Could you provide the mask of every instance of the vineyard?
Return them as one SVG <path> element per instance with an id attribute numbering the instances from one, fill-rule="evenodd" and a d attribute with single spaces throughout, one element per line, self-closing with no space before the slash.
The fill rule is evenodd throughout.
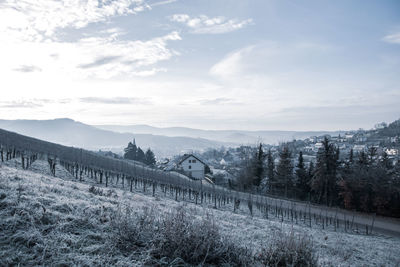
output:
<path id="1" fill-rule="evenodd" d="M 293 201 L 235 191 L 190 179 L 177 173 L 160 171 L 136 162 L 106 157 L 87 150 L 64 146 L 36 139 L 0 129 L 0 144 L 1 162 L 17 159 L 23 169 L 27 169 L 38 159 L 47 161 L 50 173 L 57 177 L 56 168 L 57 164 L 64 168 L 78 181 L 90 179 L 100 186 L 109 187 L 118 187 L 131 192 L 140 190 L 144 193 L 171 198 L 177 201 L 188 201 L 196 204 L 211 206 L 216 209 L 222 209 L 237 212 L 241 206 L 245 208 L 251 216 L 259 216 L 265 218 L 272 217 L 295 224 L 303 224 L 310 228 L 317 227 L 323 229 L 331 229 L 335 231 L 342 231 L 369 235 L 373 232 L 378 231 L 400 235 L 400 225 L 398 221 L 371 215 L 314 205 L 304 202 Z"/>

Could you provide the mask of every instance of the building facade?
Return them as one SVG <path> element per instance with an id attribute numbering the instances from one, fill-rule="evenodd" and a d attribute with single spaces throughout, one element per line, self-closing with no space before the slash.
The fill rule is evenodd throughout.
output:
<path id="1" fill-rule="evenodd" d="M 188 176 L 194 179 L 204 179 L 205 175 L 205 168 L 206 164 L 198 158 L 191 154 L 187 154 L 189 155 L 184 155 L 180 162 L 178 163 L 178 167 L 182 169 L 185 173 Z"/>

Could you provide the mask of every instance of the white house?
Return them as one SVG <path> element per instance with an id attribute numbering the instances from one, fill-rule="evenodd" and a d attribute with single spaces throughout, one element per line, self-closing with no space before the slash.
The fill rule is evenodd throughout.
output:
<path id="1" fill-rule="evenodd" d="M 365 152 L 367 149 L 368 148 L 364 145 L 354 145 L 353 147 L 353 151 L 359 153 L 363 151 Z"/>
<path id="2" fill-rule="evenodd" d="M 195 179 L 204 179 L 205 175 L 205 170 L 206 164 L 201 160 L 195 156 L 191 154 L 185 154 L 182 158 L 177 165 L 190 177 L 194 178 Z"/>
<path id="3" fill-rule="evenodd" d="M 356 139 L 357 142 L 366 142 L 367 141 L 367 137 L 365 136 L 358 136 Z"/>
<path id="4" fill-rule="evenodd" d="M 386 155 L 393 156 L 398 155 L 399 153 L 398 149 L 390 148 L 392 149 L 386 149 L 386 151 L 384 151 L 388 154 Z"/>
<path id="5" fill-rule="evenodd" d="M 320 142 L 316 143 L 315 143 L 314 147 L 314 151 L 316 152 L 320 151 L 318 150 L 323 147 L 323 144 Z"/>

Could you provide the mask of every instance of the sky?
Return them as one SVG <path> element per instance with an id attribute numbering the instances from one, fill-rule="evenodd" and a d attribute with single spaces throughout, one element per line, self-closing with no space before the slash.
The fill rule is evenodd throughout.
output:
<path id="1" fill-rule="evenodd" d="M 400 1 L 344 0 L 333 1 L 315 0 L 300 1 L 290 0 L 41 0 L 0 0 L 0 119 L 42 119 L 69 118 L 89 124 L 144 124 L 162 127 L 179 126 L 208 129 L 273 130 L 326 130 L 369 129 L 379 122 L 390 122 L 400 118 Z"/>

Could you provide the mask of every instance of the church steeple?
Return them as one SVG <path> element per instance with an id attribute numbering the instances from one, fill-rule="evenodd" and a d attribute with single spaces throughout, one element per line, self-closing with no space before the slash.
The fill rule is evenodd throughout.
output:
<path id="1" fill-rule="evenodd" d="M 135 139 L 134 137 L 133 144 L 135 146 L 136 146 Z"/>

